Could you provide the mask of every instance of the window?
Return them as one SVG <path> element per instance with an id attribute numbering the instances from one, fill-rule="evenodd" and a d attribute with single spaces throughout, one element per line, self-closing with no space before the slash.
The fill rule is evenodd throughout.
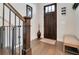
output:
<path id="1" fill-rule="evenodd" d="M 55 5 L 52 5 L 52 12 L 55 11 Z"/>
<path id="2" fill-rule="evenodd" d="M 52 12 L 56 11 L 55 10 L 55 5 L 47 5 L 45 8 L 45 13 Z"/>
<path id="3" fill-rule="evenodd" d="M 50 6 L 48 7 L 49 11 L 50 13 L 52 8 L 51 6 Z"/>
<path id="4" fill-rule="evenodd" d="M 45 11 L 47 14 L 48 10 L 48 7 L 46 7 Z"/>

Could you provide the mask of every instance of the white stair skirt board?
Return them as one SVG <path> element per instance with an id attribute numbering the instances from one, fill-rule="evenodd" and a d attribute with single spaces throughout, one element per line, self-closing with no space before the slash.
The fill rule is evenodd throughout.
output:
<path id="1" fill-rule="evenodd" d="M 44 38 L 39 41 L 50 44 L 55 45 L 56 41 L 57 40 L 49 39 Z"/>

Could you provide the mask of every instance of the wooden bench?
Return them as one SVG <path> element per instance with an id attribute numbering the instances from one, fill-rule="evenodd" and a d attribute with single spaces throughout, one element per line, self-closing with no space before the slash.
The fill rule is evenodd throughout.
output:
<path id="1" fill-rule="evenodd" d="M 79 48 L 79 40 L 76 36 L 70 35 L 66 35 L 64 36 L 63 49 L 64 54 L 66 50 L 65 51 L 65 46 L 74 47 L 75 48 Z"/>

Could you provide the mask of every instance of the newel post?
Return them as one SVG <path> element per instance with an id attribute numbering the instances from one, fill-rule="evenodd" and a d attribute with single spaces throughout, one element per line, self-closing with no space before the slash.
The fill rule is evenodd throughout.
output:
<path id="1" fill-rule="evenodd" d="M 30 22 L 31 18 L 29 17 L 25 17 L 27 16 L 23 17 L 25 20 L 23 23 L 23 44 L 22 55 L 27 55 L 31 54 L 30 41 Z"/>

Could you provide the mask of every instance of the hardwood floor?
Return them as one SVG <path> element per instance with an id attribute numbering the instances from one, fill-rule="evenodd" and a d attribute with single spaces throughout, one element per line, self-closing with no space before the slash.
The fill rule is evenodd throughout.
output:
<path id="1" fill-rule="evenodd" d="M 62 42 L 58 42 L 54 45 L 49 44 L 42 42 L 39 40 L 36 39 L 32 41 L 31 44 L 32 55 L 65 55 L 63 54 L 68 55 L 70 54 L 68 53 L 63 53 L 63 43 Z"/>
<path id="2" fill-rule="evenodd" d="M 67 55 L 71 55 L 68 53 L 63 53 L 63 43 L 62 42 L 58 42 L 54 45 L 45 43 L 40 41 L 40 40 L 35 39 L 35 41 L 34 39 L 31 43 L 31 48 L 27 54 L 28 55 L 65 55 L 63 54 Z M 0 49 L 0 55 L 9 55 L 9 50 L 7 49 L 2 49 L 4 50 Z M 18 52 L 19 51 L 17 47 L 16 53 L 17 52 L 16 54 L 19 55 Z M 11 54 L 10 53 L 10 55 L 11 55 Z"/>
<path id="3" fill-rule="evenodd" d="M 0 49 L 0 55 L 12 55 L 12 51 L 7 48 L 3 49 Z M 16 55 L 19 55 L 19 48 L 17 48 L 16 51 Z M 20 56 L 22 53 L 22 49 L 20 52 Z"/>

